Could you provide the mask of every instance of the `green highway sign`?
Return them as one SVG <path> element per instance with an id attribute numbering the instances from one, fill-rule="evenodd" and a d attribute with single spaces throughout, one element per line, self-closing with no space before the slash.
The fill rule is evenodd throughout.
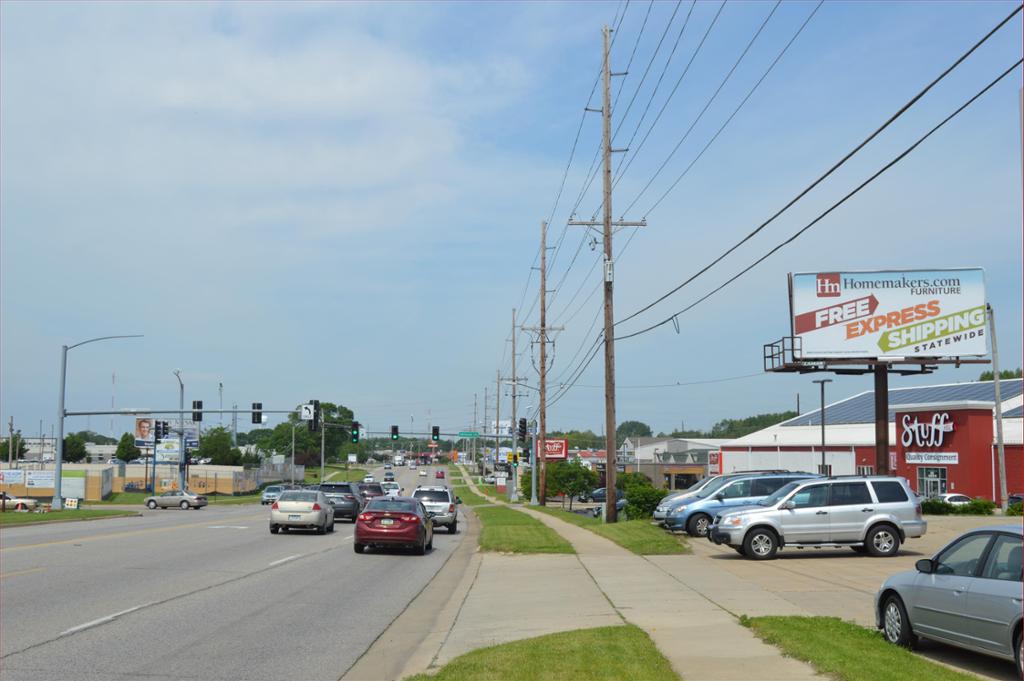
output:
<path id="1" fill-rule="evenodd" d="M 481 435 L 479 432 L 471 431 L 462 431 L 457 435 L 461 438 L 477 438 Z"/>

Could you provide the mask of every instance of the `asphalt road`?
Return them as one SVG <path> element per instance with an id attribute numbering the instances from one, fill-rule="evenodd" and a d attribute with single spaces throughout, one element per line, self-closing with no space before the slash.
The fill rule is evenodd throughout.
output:
<path id="1" fill-rule="evenodd" d="M 0 678 L 4 681 L 48 681 L 62 677 L 88 681 L 109 679 L 218 680 L 338 679 L 432 578 L 463 536 L 437 532 L 432 553 L 420 558 L 409 552 L 372 552 L 357 556 L 352 549 L 353 525 L 338 522 L 335 533 L 321 536 L 311 533 L 269 534 L 267 507 L 247 505 L 190 510 L 144 510 L 143 517 L 5 529 L 0 544 Z M 397 470 L 399 481 L 409 491 L 424 480 L 406 468 Z"/>

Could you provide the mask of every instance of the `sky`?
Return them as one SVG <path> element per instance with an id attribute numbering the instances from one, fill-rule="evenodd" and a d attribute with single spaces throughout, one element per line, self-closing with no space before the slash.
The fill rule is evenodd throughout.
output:
<path id="1" fill-rule="evenodd" d="M 603 365 L 600 355 L 561 393 L 597 334 L 602 270 L 582 228 L 565 225 L 579 196 L 578 217 L 588 219 L 600 207 L 600 179 L 580 194 L 601 140 L 600 91 L 593 92 L 601 61 L 602 25 L 618 25 L 611 51 L 613 111 L 614 169 L 626 168 L 612 195 L 614 217 L 648 222 L 616 233 L 615 310 L 620 319 L 680 283 L 776 211 L 863 139 L 1014 9 L 1015 2 L 816 3 L 624 1 L 605 2 L 375 3 L 1 3 L 0 28 L 0 419 L 31 435 L 49 432 L 56 419 L 61 346 L 112 333 L 145 335 L 76 347 L 68 353 L 67 409 L 177 408 L 180 368 L 187 402 L 201 398 L 208 408 L 235 404 L 285 410 L 312 398 L 345 404 L 368 429 L 465 430 L 493 413 L 497 374 L 512 377 L 511 317 L 535 327 L 540 222 L 549 219 L 549 325 L 555 327 L 548 429 L 603 429 Z M 798 239 L 671 325 L 617 344 L 618 420 L 642 420 L 656 431 L 709 427 L 723 419 L 817 405 L 813 376 L 764 374 L 761 347 L 788 334 L 787 272 L 861 269 L 983 267 L 1004 368 L 1022 364 L 1021 72 L 1019 68 L 889 171 Z M 793 208 L 699 279 L 623 328 L 635 331 L 687 306 L 802 227 L 1020 59 L 1024 38 L 1019 14 L 887 130 Z M 516 372 L 524 381 L 518 415 L 536 411 L 538 347 L 518 331 Z M 984 367 L 967 366 L 891 381 L 892 387 L 975 380 Z M 129 418 L 69 417 L 65 428 L 120 435 Z M 870 379 L 838 375 L 829 387 L 829 402 L 870 389 Z M 704 148 L 791 39 L 791 45 L 702 155 Z M 702 115 L 701 111 L 742 53 L 740 63 Z M 502 419 L 511 415 L 507 384 L 501 396 Z"/>

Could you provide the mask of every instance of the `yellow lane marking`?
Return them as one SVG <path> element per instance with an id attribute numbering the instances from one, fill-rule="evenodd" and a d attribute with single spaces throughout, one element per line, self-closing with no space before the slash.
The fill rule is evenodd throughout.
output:
<path id="1" fill-rule="evenodd" d="M 40 567 L 22 570 L 4 573 L 0 573 L 0 580 L 8 577 L 32 573 L 39 572 L 46 569 L 42 567 Z"/>
<path id="2" fill-rule="evenodd" d="M 90 541 L 109 539 L 116 539 L 133 536 L 156 533 L 209 525 L 213 521 L 208 520 L 201 522 L 117 532 L 106 534 L 73 538 L 69 539 L 0 548 L 0 552 L 5 553 L 27 549 L 80 543 Z M 240 519 L 257 519 L 265 515 L 255 515 L 236 517 Z"/>

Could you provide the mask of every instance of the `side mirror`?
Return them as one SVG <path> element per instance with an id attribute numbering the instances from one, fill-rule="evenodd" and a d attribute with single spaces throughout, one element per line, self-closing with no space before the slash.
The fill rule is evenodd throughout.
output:
<path id="1" fill-rule="evenodd" d="M 720 501 L 725 499 L 726 498 L 724 493 L 722 492 L 718 492 L 714 497 L 715 499 Z"/>
<path id="2" fill-rule="evenodd" d="M 916 570 L 924 574 L 933 574 L 935 571 L 935 562 L 931 559 L 921 559 L 916 562 L 915 565 Z"/>
<path id="3" fill-rule="evenodd" d="M 463 502 L 460 497 L 456 497 L 456 504 L 459 505 L 463 503 Z"/>
<path id="4" fill-rule="evenodd" d="M 794 510 L 796 507 L 795 501 L 791 500 L 787 500 L 782 506 L 783 509 L 788 510 Z"/>

